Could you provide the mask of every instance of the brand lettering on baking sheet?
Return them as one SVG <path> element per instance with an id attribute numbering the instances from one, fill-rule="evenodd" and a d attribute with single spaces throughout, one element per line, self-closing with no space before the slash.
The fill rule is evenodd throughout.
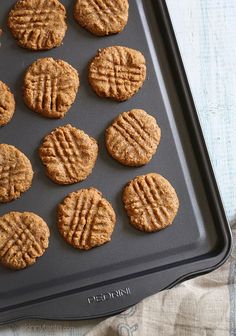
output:
<path id="1" fill-rule="evenodd" d="M 129 287 L 128 287 L 124 289 L 120 289 L 108 292 L 105 292 L 97 295 L 91 296 L 87 298 L 87 302 L 90 304 L 95 303 L 99 303 L 110 300 L 119 298 L 123 296 L 130 295 L 131 295 L 131 291 Z"/>

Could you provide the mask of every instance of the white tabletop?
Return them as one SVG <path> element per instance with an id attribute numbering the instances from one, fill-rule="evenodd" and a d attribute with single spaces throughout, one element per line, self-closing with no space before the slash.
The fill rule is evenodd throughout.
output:
<path id="1" fill-rule="evenodd" d="M 182 56 L 206 140 L 227 213 L 230 221 L 235 220 L 236 212 L 236 70 L 236 45 L 235 41 L 236 31 L 236 0 L 167 0 L 168 5 Z M 9 325 L 0 328 L 1 335 L 14 336 L 41 335 L 84 335 L 91 327 L 96 325 L 99 320 L 78 322 L 63 322 L 27 321 Z"/>

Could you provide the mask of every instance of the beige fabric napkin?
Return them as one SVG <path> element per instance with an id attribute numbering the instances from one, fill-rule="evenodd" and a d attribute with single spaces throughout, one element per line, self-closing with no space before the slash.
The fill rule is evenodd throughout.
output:
<path id="1" fill-rule="evenodd" d="M 86 336 L 181 336 L 236 336 L 236 312 L 235 308 L 236 304 L 236 253 L 234 251 L 228 261 L 221 267 L 217 270 L 206 275 L 185 282 L 170 290 L 167 290 L 143 300 L 141 303 L 121 314 L 110 318 L 102 322 L 94 329 L 86 334 Z M 236 237 L 236 227 L 233 232 Z"/>

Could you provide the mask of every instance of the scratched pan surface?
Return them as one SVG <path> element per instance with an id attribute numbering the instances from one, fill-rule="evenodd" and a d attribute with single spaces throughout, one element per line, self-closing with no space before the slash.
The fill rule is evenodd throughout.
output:
<path id="1" fill-rule="evenodd" d="M 0 142 L 15 145 L 30 158 L 35 173 L 32 187 L 17 200 L 8 204 L 0 204 L 0 216 L 10 211 L 33 211 L 45 219 L 51 230 L 50 246 L 44 256 L 33 266 L 23 271 L 14 272 L 0 267 L 0 323 L 17 319 L 30 317 L 64 319 L 76 319 L 111 314 L 126 308 L 148 295 L 170 286 L 181 279 L 212 269 L 224 261 L 230 249 L 231 240 L 229 230 L 214 181 L 190 96 L 176 48 L 167 15 L 164 1 L 130 1 L 130 16 L 128 24 L 122 33 L 114 36 L 101 38 L 95 37 L 78 26 L 72 17 L 73 1 L 62 0 L 68 11 L 68 30 L 62 46 L 46 52 L 33 52 L 20 48 L 7 29 L 6 17 L 15 0 L 0 0 L 0 25 L 3 29 L 0 51 L 0 79 L 9 85 L 16 97 L 16 112 L 10 124 L 0 130 Z M 56 206 L 69 192 L 92 186 L 98 188 L 113 205 L 117 215 L 117 223 L 110 243 L 86 252 L 77 250 L 66 244 L 59 235 L 56 228 Z M 64 119 L 60 120 L 52 120 L 41 117 L 27 108 L 22 99 L 22 84 L 24 71 L 36 59 L 49 56 L 67 61 L 80 72 L 81 86 L 76 101 Z M 98 140 L 100 150 L 98 160 L 92 174 L 84 182 L 70 186 L 59 186 L 50 181 L 46 176 L 38 155 L 38 148 L 43 137 L 56 127 L 69 123 L 80 128 Z M 150 172 L 158 172 L 167 178 L 174 186 L 179 196 L 180 208 L 173 225 L 159 233 L 147 234 L 137 231 L 130 226 L 121 201 L 122 190 L 127 181 L 137 176 Z M 147 79 L 141 90 L 130 101 L 119 103 L 104 99 L 98 98 L 88 85 L 87 76 L 88 63 L 98 49 L 113 45 L 123 45 L 138 49 L 145 55 L 147 63 Z M 157 153 L 149 164 L 140 168 L 124 167 L 110 157 L 106 151 L 104 144 L 104 130 L 119 113 L 133 108 L 142 108 L 155 117 L 162 130 L 162 139 Z M 186 104 L 186 97 L 190 99 L 190 105 Z"/>

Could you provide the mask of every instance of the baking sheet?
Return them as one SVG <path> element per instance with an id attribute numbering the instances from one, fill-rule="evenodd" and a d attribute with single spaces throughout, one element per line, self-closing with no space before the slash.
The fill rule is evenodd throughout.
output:
<path id="1" fill-rule="evenodd" d="M 74 2 L 68 0 L 60 1 L 66 6 L 68 15 L 68 29 L 62 47 L 43 52 L 34 52 L 20 48 L 6 27 L 7 14 L 15 1 L 11 0 L 2 0 L 0 6 L 0 25 L 3 29 L 0 51 L 0 79 L 10 86 L 16 98 L 16 112 L 11 122 L 5 127 L 0 129 L 0 142 L 14 145 L 25 153 L 31 160 L 35 174 L 32 187 L 17 200 L 7 204 L 0 204 L 0 216 L 10 211 L 33 211 L 42 217 L 49 225 L 51 232 L 50 245 L 44 256 L 33 266 L 23 271 L 16 272 L 0 267 L 0 312 L 8 311 L 19 305 L 27 306 L 32 301 L 60 297 L 84 288 L 96 288 L 101 283 L 112 283 L 120 279 L 131 279 L 152 270 L 170 269 L 173 265 L 191 264 L 193 260 L 208 258 L 212 255 L 219 243 L 219 230 L 215 223 L 205 184 L 199 171 L 193 146 L 184 115 L 189 112 L 181 106 L 172 106 L 165 83 L 170 75 L 165 64 L 165 57 L 160 38 L 153 14 L 152 1 L 130 0 L 130 16 L 128 24 L 122 33 L 104 38 L 95 37 L 78 25 L 74 20 L 72 15 Z M 69 192 L 92 186 L 98 188 L 112 204 L 117 215 L 117 223 L 110 243 L 88 251 L 79 251 L 66 244 L 60 236 L 56 227 L 56 206 Z M 79 71 L 81 84 L 77 99 L 63 120 L 53 120 L 43 118 L 26 107 L 22 98 L 22 87 L 24 72 L 31 63 L 40 57 L 52 57 L 65 60 Z M 57 185 L 47 178 L 38 155 L 38 148 L 44 136 L 57 127 L 69 123 L 82 129 L 87 133 L 97 139 L 99 144 L 99 156 L 92 174 L 83 182 L 69 186 Z M 121 199 L 123 187 L 130 179 L 149 172 L 158 172 L 168 179 L 176 189 L 180 202 L 180 208 L 173 225 L 162 231 L 154 234 L 141 233 L 130 226 Z M 140 50 L 145 56 L 147 63 L 147 78 L 141 90 L 129 101 L 120 103 L 98 97 L 90 88 L 87 78 L 88 64 L 99 48 L 103 48 L 112 45 L 121 45 Z M 143 167 L 135 168 L 123 166 L 110 157 L 105 149 L 104 138 L 105 130 L 117 115 L 133 108 L 142 108 L 155 117 L 162 131 L 162 138 L 157 152 L 150 163 Z M 99 315 L 99 306 L 92 306 L 93 316 Z M 116 305 L 114 301 L 111 310 L 116 311 Z M 86 297 L 82 305 L 89 305 Z M 172 94 L 178 94 L 173 85 Z M 127 300 L 127 306 L 133 300 Z M 171 84 L 178 86 L 178 82 Z"/>

